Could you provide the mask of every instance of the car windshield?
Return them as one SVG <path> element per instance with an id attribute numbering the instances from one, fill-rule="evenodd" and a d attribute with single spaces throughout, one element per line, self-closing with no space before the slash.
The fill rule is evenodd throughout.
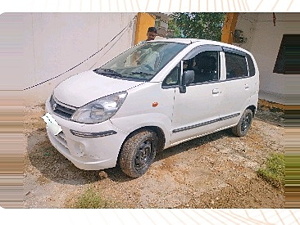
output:
<path id="1" fill-rule="evenodd" d="M 134 80 L 139 81 L 150 81 L 163 67 L 183 49 L 187 46 L 185 44 L 169 42 L 146 42 L 146 43 L 137 45 L 129 49 L 123 53 L 113 59 L 101 67 L 93 71 L 96 73 L 120 79 Z"/>

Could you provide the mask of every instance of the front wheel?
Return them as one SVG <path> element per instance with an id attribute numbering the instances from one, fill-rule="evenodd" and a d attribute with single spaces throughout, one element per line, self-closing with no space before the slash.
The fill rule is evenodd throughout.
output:
<path id="1" fill-rule="evenodd" d="M 148 169 L 152 163 L 156 155 L 158 143 L 158 138 L 155 132 L 148 130 L 142 130 L 130 136 L 124 143 L 120 153 L 119 161 L 120 167 L 123 172 L 130 177 L 135 178 L 142 176 Z"/>
<path id="2" fill-rule="evenodd" d="M 234 127 L 232 129 L 233 134 L 235 134 L 237 136 L 241 137 L 246 135 L 251 125 L 253 117 L 253 114 L 251 110 L 250 109 L 246 109 L 243 114 L 238 124 Z"/>

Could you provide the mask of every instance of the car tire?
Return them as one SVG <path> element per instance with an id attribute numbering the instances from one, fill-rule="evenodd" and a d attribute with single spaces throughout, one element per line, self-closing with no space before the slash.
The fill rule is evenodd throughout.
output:
<path id="1" fill-rule="evenodd" d="M 232 129 L 233 134 L 239 137 L 241 137 L 245 136 L 250 128 L 252 121 L 253 117 L 253 113 L 250 109 L 246 109 L 243 114 L 241 118 L 240 119 L 239 123 L 234 127 Z"/>
<path id="2" fill-rule="evenodd" d="M 158 142 L 158 138 L 156 133 L 150 130 L 141 130 L 136 133 L 133 133 L 124 143 L 121 150 L 119 160 L 119 164 L 122 171 L 128 176 L 132 178 L 136 178 L 141 176 L 146 173 L 146 172 L 154 160 L 157 150 Z"/>

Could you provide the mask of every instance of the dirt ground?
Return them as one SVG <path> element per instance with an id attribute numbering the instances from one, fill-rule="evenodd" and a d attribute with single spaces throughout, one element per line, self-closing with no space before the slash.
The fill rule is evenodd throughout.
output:
<path id="1" fill-rule="evenodd" d="M 44 112 L 41 106 L 26 108 L 25 122 L 24 126 L 27 139 L 27 150 L 25 154 L 25 176 L 24 181 L 25 197 L 24 208 L 63 208 L 68 207 L 85 191 L 90 187 L 97 191 L 106 201 L 111 203 L 109 207 L 124 208 L 282 208 L 284 204 L 284 189 L 276 188 L 267 183 L 256 175 L 256 170 L 262 166 L 268 156 L 273 152 L 284 153 L 283 142 L 284 128 L 279 125 L 280 117 L 270 112 L 259 112 L 247 136 L 242 138 L 235 137 L 227 130 L 190 141 L 166 150 L 159 154 L 147 173 L 138 179 L 131 179 L 122 174 L 118 168 L 108 169 L 99 173 L 99 171 L 85 171 L 78 169 L 52 147 L 46 136 L 44 123 L 41 118 Z"/>

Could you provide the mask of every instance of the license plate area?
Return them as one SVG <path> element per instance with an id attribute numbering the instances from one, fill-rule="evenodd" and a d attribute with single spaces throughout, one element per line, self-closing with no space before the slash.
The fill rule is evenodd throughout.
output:
<path id="1" fill-rule="evenodd" d="M 60 127 L 54 118 L 53 118 L 51 114 L 47 113 L 42 117 L 42 118 L 46 124 L 48 129 L 52 134 L 56 136 L 57 135 L 62 131 L 61 125 Z"/>

